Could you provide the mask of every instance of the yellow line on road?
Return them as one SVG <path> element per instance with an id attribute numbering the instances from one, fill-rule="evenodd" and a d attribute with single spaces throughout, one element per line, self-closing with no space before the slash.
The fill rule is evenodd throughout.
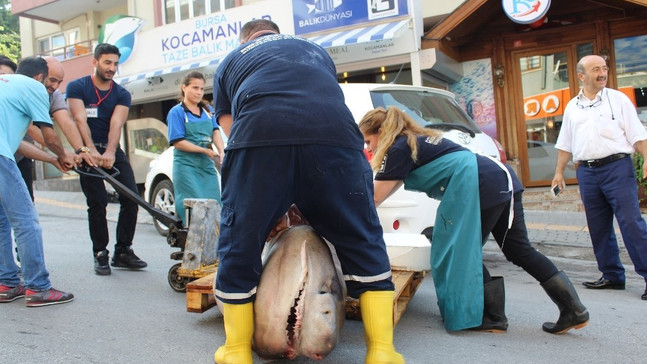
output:
<path id="1" fill-rule="evenodd" d="M 87 210 L 87 206 L 75 204 L 59 201 L 52 199 L 35 197 L 35 202 L 40 203 L 57 206 L 75 209 L 83 210 Z"/>

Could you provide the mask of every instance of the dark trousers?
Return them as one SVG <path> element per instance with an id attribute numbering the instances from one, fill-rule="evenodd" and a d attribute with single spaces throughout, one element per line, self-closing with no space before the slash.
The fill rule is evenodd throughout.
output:
<path id="1" fill-rule="evenodd" d="M 373 199 L 373 183 L 372 172 L 362 151 L 319 145 L 290 146 L 260 147 L 228 150 L 224 159 L 222 178 L 222 208 L 218 251 L 220 260 L 216 284 L 216 295 L 225 303 L 240 303 L 251 302 L 262 271 L 261 254 L 266 238 L 278 219 L 283 215 L 294 202 L 311 226 L 335 247 L 346 280 L 349 294 L 355 298 L 365 291 L 393 290 L 390 265 Z"/>
<path id="2" fill-rule="evenodd" d="M 34 201 L 33 186 L 33 160 L 24 156 L 21 160 L 17 162 L 18 169 L 19 169 L 23 179 L 26 185 L 30 196 L 32 201 Z"/>
<path id="3" fill-rule="evenodd" d="M 106 216 L 106 209 L 108 202 L 108 198 L 103 179 L 98 177 L 93 177 L 81 175 L 80 180 L 81 187 L 86 197 L 86 201 L 88 208 L 88 216 L 90 236 L 93 244 L 93 252 L 96 253 L 106 249 L 109 243 L 109 239 L 108 226 Z M 119 198 L 120 208 L 117 225 L 117 240 L 115 246 L 115 253 L 122 252 L 132 245 L 137 219 L 138 209 L 138 205 L 126 196 L 119 193 Z M 137 188 L 131 166 L 124 153 L 119 147 L 115 154 L 115 161 L 114 166 L 120 172 L 116 179 L 130 189 L 136 192 Z M 97 146 L 97 150 L 102 153 L 106 150 Z"/>
<path id="4" fill-rule="evenodd" d="M 637 273 L 647 281 L 647 225 L 641 214 L 637 194 L 637 183 L 631 158 L 627 157 L 597 168 L 579 167 L 576 172 L 580 188 L 580 192 L 586 215 L 590 235 L 599 270 L 602 272 L 604 278 L 616 282 L 625 282 L 625 270 L 620 260 L 618 244 L 614 230 L 613 223 L 614 214 L 617 220 L 625 245 Z"/>
<path id="5" fill-rule="evenodd" d="M 485 243 L 490 233 L 492 234 L 495 240 L 501 249 L 507 260 L 523 269 L 536 279 L 539 283 L 543 283 L 559 272 L 558 269 L 549 259 L 532 247 L 529 241 L 524 215 L 522 199 L 522 192 L 514 193 L 514 215 L 512 227 L 508 229 L 509 208 L 510 204 L 509 202 L 492 207 L 481 211 L 481 219 L 483 243 Z M 483 270 L 484 283 L 491 280 L 490 274 L 484 265 Z"/>

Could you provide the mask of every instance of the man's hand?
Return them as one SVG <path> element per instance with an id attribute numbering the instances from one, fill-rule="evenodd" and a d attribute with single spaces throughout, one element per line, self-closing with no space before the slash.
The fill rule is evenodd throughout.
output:
<path id="1" fill-rule="evenodd" d="M 115 152 L 107 150 L 102 154 L 101 159 L 99 162 L 101 167 L 102 167 L 106 169 L 110 169 L 113 167 L 115 160 Z"/>
<path id="2" fill-rule="evenodd" d="M 88 165 L 94 167 L 98 167 L 98 165 L 95 161 L 93 157 L 90 153 L 82 153 L 78 155 L 81 159 L 83 163 L 84 162 Z"/>
<path id="3" fill-rule="evenodd" d="M 77 165 L 75 160 L 76 154 L 72 153 L 67 153 L 67 152 L 62 155 L 58 157 L 58 163 L 59 163 L 61 167 L 63 172 L 66 172 L 73 168 Z"/>
<path id="4" fill-rule="evenodd" d="M 65 173 L 67 172 L 61 165 L 57 159 L 55 159 L 49 163 L 51 164 L 55 167 L 60 171 L 63 173 Z"/>
<path id="5" fill-rule="evenodd" d="M 564 177 L 563 179 L 563 174 L 559 173 L 556 173 L 551 183 L 551 187 L 557 186 L 561 189 L 563 189 L 565 188 Z"/>

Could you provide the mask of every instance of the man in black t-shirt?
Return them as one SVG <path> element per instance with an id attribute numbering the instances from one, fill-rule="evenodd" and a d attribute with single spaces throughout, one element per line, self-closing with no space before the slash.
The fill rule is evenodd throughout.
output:
<path id="1" fill-rule="evenodd" d="M 117 180 L 133 191 L 137 191 L 134 175 L 128 159 L 119 144 L 123 126 L 127 118 L 131 100 L 130 93 L 112 80 L 117 68 L 120 55 L 118 48 L 112 45 L 103 43 L 95 48 L 93 63 L 95 70 L 94 74 L 80 78 L 69 83 L 67 87 L 67 98 L 70 110 L 79 128 L 85 145 L 80 151 L 89 153 L 100 167 L 107 169 L 117 168 L 120 173 L 116 176 Z M 81 175 L 80 182 L 88 204 L 89 230 L 93 245 L 94 267 L 96 275 L 110 275 L 108 244 L 109 238 L 106 214 L 108 199 L 104 183 L 101 178 Z M 127 197 L 120 194 L 119 199 L 120 206 L 114 255 L 111 266 L 132 269 L 146 268 L 147 264 L 136 256 L 131 247 L 137 221 L 138 205 Z"/>

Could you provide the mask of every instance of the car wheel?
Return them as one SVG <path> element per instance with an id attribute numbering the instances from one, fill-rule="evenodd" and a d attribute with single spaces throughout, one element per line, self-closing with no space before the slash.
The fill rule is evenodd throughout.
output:
<path id="1" fill-rule="evenodd" d="M 175 215 L 175 205 L 173 184 L 170 180 L 164 179 L 157 183 L 153 191 L 152 198 L 153 206 L 157 209 L 172 215 Z M 154 218 L 153 223 L 158 233 L 164 236 L 168 236 L 168 227 L 164 225 Z"/>

